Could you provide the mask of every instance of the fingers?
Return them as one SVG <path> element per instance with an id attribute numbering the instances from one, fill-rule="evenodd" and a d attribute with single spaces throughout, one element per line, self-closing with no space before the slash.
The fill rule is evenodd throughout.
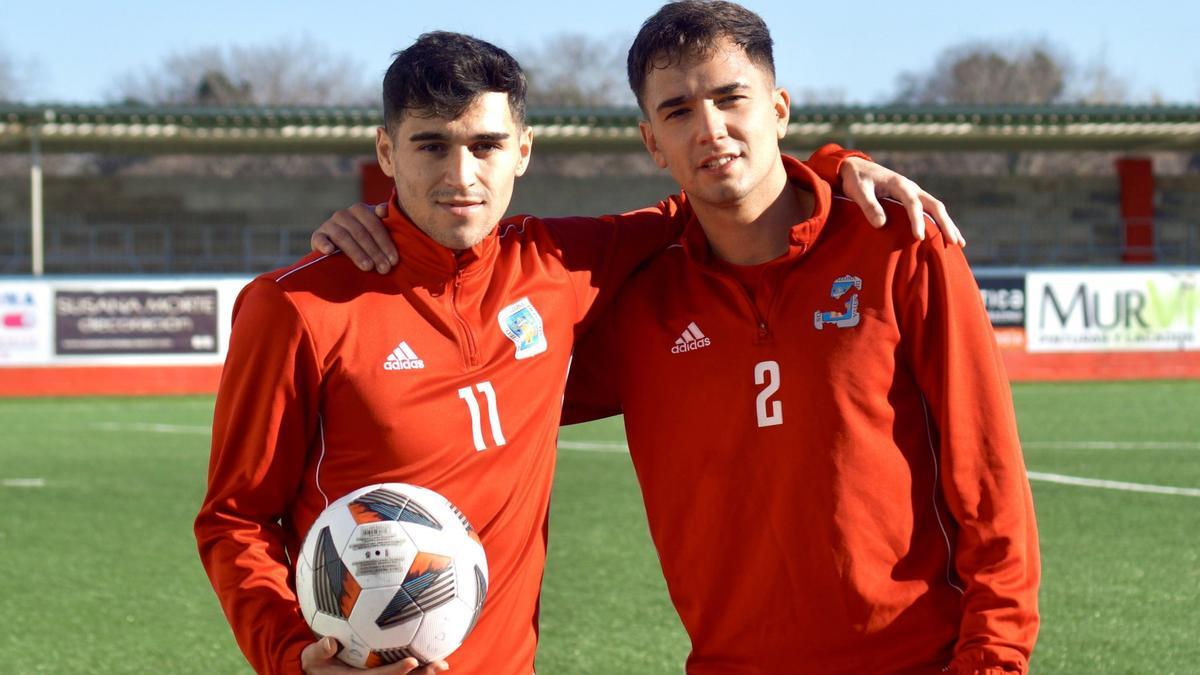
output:
<path id="1" fill-rule="evenodd" d="M 886 223 L 886 215 L 875 194 L 875 189 L 872 179 L 856 176 L 854 180 L 843 179 L 843 188 L 845 193 L 858 205 L 870 224 L 878 229 Z"/>
<path id="2" fill-rule="evenodd" d="M 966 243 L 965 238 L 950 216 L 944 204 L 922 189 L 920 196 L 925 211 L 932 214 L 933 219 L 948 240 L 952 243 L 965 247 Z"/>
<path id="3" fill-rule="evenodd" d="M 331 662 L 339 648 L 338 642 L 333 637 L 326 637 L 308 645 L 302 650 L 300 658 L 301 662 L 301 667 L 304 672 L 316 675 L 321 673 L 334 672 Z"/>
<path id="4" fill-rule="evenodd" d="M 449 670 L 448 664 L 444 661 L 436 661 L 422 666 L 414 657 L 408 657 L 393 664 L 363 671 L 364 674 L 377 675 L 431 675 Z"/>
<path id="5" fill-rule="evenodd" d="M 310 236 L 310 244 L 311 250 L 319 252 L 328 255 L 333 253 L 337 248 L 335 244 L 319 228 Z"/>
<path id="6" fill-rule="evenodd" d="M 380 219 L 378 206 L 357 204 L 334 214 L 314 232 L 311 242 L 314 249 L 330 254 L 329 245 L 335 246 L 351 259 L 364 272 L 372 269 L 385 274 L 398 260 L 395 247 L 385 226 Z M 382 205 L 385 216 L 387 205 Z"/>
<path id="7" fill-rule="evenodd" d="M 883 197 L 889 197 L 900 202 L 908 214 L 914 238 L 924 241 L 926 224 L 921 196 L 921 191 L 915 183 L 893 172 L 890 180 L 880 183 L 876 191 Z"/>

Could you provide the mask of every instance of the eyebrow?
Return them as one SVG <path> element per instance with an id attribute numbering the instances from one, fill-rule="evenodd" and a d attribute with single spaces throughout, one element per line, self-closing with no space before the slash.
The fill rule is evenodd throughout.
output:
<path id="1" fill-rule="evenodd" d="M 714 88 L 707 93 L 707 97 L 715 97 L 730 94 L 748 87 L 747 83 L 736 81 Z M 691 97 L 688 95 L 682 95 L 662 101 L 656 108 L 656 111 L 661 111 L 667 108 L 671 108 L 679 106 L 688 101 Z"/>
<path id="2" fill-rule="evenodd" d="M 409 137 L 409 142 L 438 141 L 450 141 L 452 137 L 443 133 L 430 131 L 426 132 L 415 133 Z M 505 140 L 509 138 L 510 134 L 506 132 L 492 132 L 477 134 L 471 137 L 471 142 L 484 141 L 489 141 L 496 142 Z"/>

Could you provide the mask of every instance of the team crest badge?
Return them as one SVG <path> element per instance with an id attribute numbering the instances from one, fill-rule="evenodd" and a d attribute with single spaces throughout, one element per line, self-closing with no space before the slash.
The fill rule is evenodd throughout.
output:
<path id="1" fill-rule="evenodd" d="M 497 318 L 502 331 L 516 346 L 515 359 L 529 358 L 546 351 L 547 345 L 542 318 L 527 297 L 502 309 Z"/>
<path id="2" fill-rule="evenodd" d="M 838 328 L 849 328 L 857 326 L 860 320 L 858 293 L 851 293 L 862 289 L 862 279 L 852 275 L 844 275 L 835 280 L 831 289 L 831 298 L 838 299 L 850 293 L 843 306 L 845 311 L 817 311 L 814 315 L 814 325 L 817 330 L 822 330 L 825 325 L 832 325 Z"/>

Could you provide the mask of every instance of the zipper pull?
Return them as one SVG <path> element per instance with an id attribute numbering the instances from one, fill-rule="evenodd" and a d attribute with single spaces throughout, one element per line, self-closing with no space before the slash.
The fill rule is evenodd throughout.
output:
<path id="1" fill-rule="evenodd" d="M 765 321 L 759 321 L 758 325 L 760 337 L 765 337 L 769 334 L 768 327 Z"/>

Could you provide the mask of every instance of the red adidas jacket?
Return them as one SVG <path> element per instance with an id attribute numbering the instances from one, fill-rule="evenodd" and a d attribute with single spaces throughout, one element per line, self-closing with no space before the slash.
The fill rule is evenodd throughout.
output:
<path id="1" fill-rule="evenodd" d="M 912 240 L 903 207 L 886 205 L 892 225 L 881 232 L 870 227 L 859 209 L 794 160 L 785 159 L 791 181 L 817 196 L 814 216 L 792 228 L 790 253 L 742 276 L 762 275 L 753 294 L 711 256 L 703 231 L 692 216 L 681 242 L 661 253 L 629 281 L 601 325 L 578 346 L 563 415 L 567 423 L 623 411 L 629 446 L 670 595 L 693 642 L 686 669 L 691 675 L 743 673 L 1024 673 L 1037 634 L 1039 562 L 1035 521 L 1006 376 L 977 287 L 959 247 L 947 244 L 931 225 L 925 242 Z"/>

